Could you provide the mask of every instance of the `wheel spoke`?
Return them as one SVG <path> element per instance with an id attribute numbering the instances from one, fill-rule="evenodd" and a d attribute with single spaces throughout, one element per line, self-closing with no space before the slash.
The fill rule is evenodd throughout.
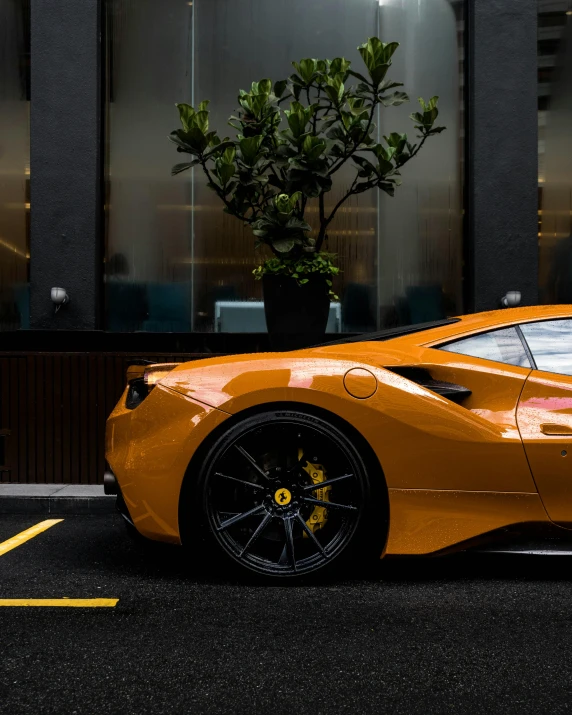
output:
<path id="1" fill-rule="evenodd" d="M 327 508 L 331 508 L 345 510 L 357 511 L 357 507 L 353 506 L 340 504 L 338 503 L 321 500 L 316 499 L 312 497 L 303 497 L 303 501 L 307 503 L 316 505 Z"/>
<path id="2" fill-rule="evenodd" d="M 239 445 L 235 445 L 236 449 L 242 454 L 256 471 L 263 477 L 268 480 L 268 476 L 264 470 L 258 465 L 254 459 L 243 447 Z"/>
<path id="3" fill-rule="evenodd" d="M 245 486 L 250 487 L 257 490 L 264 490 L 265 488 L 264 486 L 254 483 L 246 481 L 218 472 L 215 472 L 215 476 L 221 477 L 228 480 L 236 482 Z"/>
<path id="4" fill-rule="evenodd" d="M 324 558 L 328 558 L 328 555 L 321 544 L 318 540 L 314 533 L 308 526 L 301 515 L 298 513 L 295 515 L 300 522 L 304 530 L 307 534 L 312 540 L 317 547 L 320 552 L 324 557 Z"/>
<path id="5" fill-rule="evenodd" d="M 332 478 L 322 482 L 316 483 L 303 487 L 303 492 L 311 492 L 331 485 L 340 481 L 345 480 L 354 476 L 353 474 L 346 474 L 341 476 Z"/>
<path id="6" fill-rule="evenodd" d="M 237 515 L 227 520 L 218 526 L 217 529 L 218 532 L 222 531 L 244 519 L 245 519 L 264 510 L 264 505 L 258 505 L 250 510 L 246 512 Z"/>
<path id="7" fill-rule="evenodd" d="M 303 452 L 301 457 L 297 461 L 295 465 L 289 469 L 287 470 L 287 474 L 291 474 L 297 471 L 303 471 L 302 469 L 302 465 L 306 462 L 308 461 L 305 455 L 305 452 Z M 304 475 L 308 474 L 304 471 Z"/>
<path id="8" fill-rule="evenodd" d="M 239 554 L 241 558 L 244 554 L 260 536 L 272 518 L 272 516 L 270 513 L 266 513 L 262 520 L 248 541 Z"/>
<path id="9" fill-rule="evenodd" d="M 293 529 L 292 522 L 292 518 L 286 518 L 284 522 L 286 537 L 286 544 L 285 546 L 289 561 L 294 571 L 296 571 L 296 563 L 294 549 Z"/>

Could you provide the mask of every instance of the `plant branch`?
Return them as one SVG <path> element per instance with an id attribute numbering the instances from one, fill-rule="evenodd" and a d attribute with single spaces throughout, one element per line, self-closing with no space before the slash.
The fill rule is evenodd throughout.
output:
<path id="1" fill-rule="evenodd" d="M 206 165 L 206 161 L 203 157 L 199 157 L 199 161 L 204 172 L 206 176 L 210 186 L 212 186 L 219 197 L 223 202 L 227 208 L 229 212 L 234 216 L 240 219 L 244 220 L 244 216 L 242 216 L 236 212 L 234 210 L 231 205 L 227 200 L 222 190 L 218 187 L 214 181 L 212 176 Z"/>
<path id="2" fill-rule="evenodd" d="M 329 174 L 330 176 L 341 168 L 356 151 L 358 147 L 367 137 L 373 121 L 374 112 L 376 107 L 379 102 L 375 99 L 374 99 L 372 104 L 367 126 L 363 134 L 354 144 L 349 153 L 345 154 L 336 167 L 336 164 L 330 169 Z"/>
<path id="3" fill-rule="evenodd" d="M 316 108 L 313 118 L 313 134 L 316 135 L 318 116 L 318 108 Z M 321 91 L 320 93 L 320 87 L 318 84 L 317 91 L 316 104 L 319 105 Z"/>
<path id="4" fill-rule="evenodd" d="M 325 233 L 327 226 L 325 215 L 325 199 L 323 191 L 319 196 L 319 217 L 320 227 L 318 236 L 315 248 L 317 253 L 319 252 L 325 237 Z"/>
<path id="5" fill-rule="evenodd" d="M 420 150 L 427 139 L 429 135 L 425 134 L 419 144 L 406 160 L 399 164 L 396 168 L 399 168 L 405 164 L 413 158 Z"/>
<path id="6" fill-rule="evenodd" d="M 358 180 L 358 175 L 357 173 L 348 191 L 338 202 L 334 207 L 332 211 L 327 219 L 325 219 L 324 223 L 320 230 L 319 245 L 315 250 L 320 250 L 321 245 L 320 238 L 323 242 L 323 240 L 327 226 L 330 224 L 338 210 L 342 205 L 353 193 Z"/>

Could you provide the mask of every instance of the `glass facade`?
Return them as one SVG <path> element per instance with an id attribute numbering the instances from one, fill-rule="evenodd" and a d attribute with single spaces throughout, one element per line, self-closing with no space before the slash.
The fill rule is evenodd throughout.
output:
<path id="1" fill-rule="evenodd" d="M 29 327 L 29 292 L 28 275 L 29 253 L 29 207 L 30 141 L 29 122 L 30 0 L 0 0 L 0 330 L 10 330 Z"/>
<path id="2" fill-rule="evenodd" d="M 572 303 L 572 63 L 572 2 L 568 0 L 538 0 L 538 78 L 539 161 L 539 282 L 541 303 Z"/>
<path id="3" fill-rule="evenodd" d="M 210 100 L 211 125 L 224 134 L 228 117 L 236 110 L 238 90 L 263 77 L 281 79 L 292 73 L 291 61 L 307 57 L 347 57 L 358 71 L 361 61 L 356 47 L 372 35 L 401 43 L 390 76 L 402 82 L 411 97 L 439 95 L 440 118 L 448 130 L 430 140 L 416 159 L 403 170 L 403 184 L 392 198 L 373 190 L 355 197 L 339 211 L 329 231 L 329 250 L 337 254 L 342 274 L 334 288 L 340 297 L 339 319 L 330 321 L 330 330 L 357 332 L 392 325 L 435 319 L 461 311 L 463 128 L 463 2 L 449 0 L 108 0 L 106 7 L 107 133 L 105 290 L 106 298 L 106 329 L 114 331 L 246 331 L 263 329 L 261 284 L 253 279 L 252 271 L 266 256 L 255 251 L 251 231 L 225 212 L 198 170 L 171 178 L 170 167 L 180 159 L 166 135 L 179 124 L 175 102 Z M 413 102 L 385 110 L 379 119 L 378 138 L 392 131 L 414 131 L 408 115 L 417 108 Z M 351 183 L 353 172 L 340 172 L 325 206 L 333 206 Z M 245 307 L 223 316 L 226 305 L 243 301 Z"/>

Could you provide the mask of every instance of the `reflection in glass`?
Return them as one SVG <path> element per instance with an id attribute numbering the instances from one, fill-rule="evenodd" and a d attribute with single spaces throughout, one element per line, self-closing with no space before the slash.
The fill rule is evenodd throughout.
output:
<path id="1" fill-rule="evenodd" d="M 415 110 L 417 96 L 440 95 L 438 124 L 448 127 L 445 132 L 427 143 L 417 157 L 402 170 L 403 184 L 392 198 L 384 194 L 379 194 L 379 248 L 378 287 L 382 323 L 389 310 L 400 323 L 415 323 L 439 319 L 461 312 L 462 206 L 462 96 L 462 3 L 443 0 L 383 0 L 380 4 L 380 22 L 383 36 L 400 41 L 401 47 L 394 57 L 392 75 L 402 80 L 412 101 L 383 114 L 381 122 L 382 134 L 400 130 L 415 136 L 408 115 Z"/>
<path id="2" fill-rule="evenodd" d="M 479 334 L 442 346 L 441 349 L 446 351 L 497 362 L 524 367 L 531 367 L 521 340 L 515 328 L 507 328 Z"/>
<path id="3" fill-rule="evenodd" d="M 520 325 L 534 359 L 539 370 L 567 375 L 572 375 L 572 320 L 553 320 Z"/>
<path id="4" fill-rule="evenodd" d="M 571 6 L 569 0 L 538 0 L 538 105 L 539 135 L 539 276 L 540 298 L 542 303 L 572 303 L 572 64 L 572 23 Z"/>
<path id="5" fill-rule="evenodd" d="M 335 289 L 341 299 L 341 330 L 354 332 L 367 331 L 380 326 L 425 321 L 461 311 L 461 212 L 462 2 L 455 0 L 340 0 L 192 0 L 107 0 L 107 126 L 106 297 L 107 330 L 217 331 L 216 311 L 229 301 L 258 302 L 255 310 L 262 311 L 261 284 L 253 279 L 252 270 L 265 256 L 255 253 L 252 233 L 225 212 L 197 169 L 171 179 L 170 170 L 178 156 L 165 136 L 179 124 L 174 102 L 210 99 L 211 123 L 224 136 L 227 119 L 236 109 L 238 89 L 264 77 L 275 79 L 289 76 L 293 58 L 344 56 L 361 65 L 357 46 L 371 35 L 402 42 L 392 75 L 405 83 L 412 97 L 440 94 L 441 117 L 448 131 L 432 139 L 404 174 L 404 184 L 395 200 L 373 191 L 356 197 L 342 208 L 331 227 L 327 249 L 338 254 L 341 276 Z M 406 129 L 414 133 L 408 114 L 415 109 L 412 102 L 402 108 L 389 108 L 380 120 L 379 134 Z M 354 177 L 350 168 L 337 174 L 338 184 L 326 201 L 333 207 Z M 252 323 L 237 317 L 236 331 Z M 246 308 L 235 316 L 251 314 Z"/>
<path id="6" fill-rule="evenodd" d="M 29 287 L 28 283 L 29 213 L 29 93 L 30 10 L 29 0 L 0 0 L 0 330 L 10 330 L 29 327 Z"/>

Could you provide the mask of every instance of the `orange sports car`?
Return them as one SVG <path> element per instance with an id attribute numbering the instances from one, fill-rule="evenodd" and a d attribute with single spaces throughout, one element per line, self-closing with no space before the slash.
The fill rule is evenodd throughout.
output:
<path id="1" fill-rule="evenodd" d="M 370 334 L 293 352 L 229 356 L 176 364 L 137 365 L 129 367 L 126 389 L 107 423 L 106 456 L 110 468 L 105 478 L 107 491 L 117 493 L 120 510 L 140 534 L 151 539 L 190 544 L 195 556 L 272 577 L 298 577 L 324 569 L 336 571 L 388 555 L 435 554 L 476 547 L 500 551 L 572 551 L 572 306 L 550 306 L 494 311 Z"/>

